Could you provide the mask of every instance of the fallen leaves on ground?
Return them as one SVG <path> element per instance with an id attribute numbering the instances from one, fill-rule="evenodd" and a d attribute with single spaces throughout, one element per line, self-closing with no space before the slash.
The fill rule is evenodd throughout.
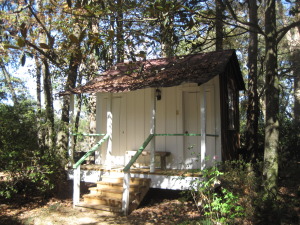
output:
<path id="1" fill-rule="evenodd" d="M 33 225 L 62 225 L 60 224 L 69 225 L 73 225 L 94 224 L 92 225 L 129 224 L 136 225 L 141 224 L 145 225 L 156 224 L 178 224 L 178 222 L 189 219 L 199 218 L 199 213 L 194 208 L 191 202 L 182 202 L 178 200 L 165 200 L 161 202 L 157 202 L 150 205 L 141 207 L 133 212 L 127 217 L 103 211 L 95 210 L 94 211 L 77 208 L 73 209 L 71 200 L 60 200 L 52 198 L 46 203 L 42 203 L 39 201 L 35 202 L 30 202 L 20 207 L 9 204 L 1 204 L 0 207 L 1 212 L 0 217 L 0 225 L 10 225 L 8 224 L 16 225 L 20 224 Z"/>

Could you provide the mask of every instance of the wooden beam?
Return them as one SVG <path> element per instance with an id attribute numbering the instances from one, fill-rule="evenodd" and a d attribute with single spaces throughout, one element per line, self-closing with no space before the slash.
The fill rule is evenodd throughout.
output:
<path id="1" fill-rule="evenodd" d="M 107 147 L 106 160 L 106 169 L 110 170 L 112 166 L 112 124 L 113 120 L 112 105 L 112 93 L 109 93 L 108 97 L 107 106 L 107 133 L 109 136 Z"/>
<path id="2" fill-rule="evenodd" d="M 70 161 L 70 167 L 74 159 L 74 154 L 73 150 L 74 140 L 72 134 L 72 130 L 74 123 L 74 108 L 75 110 L 74 101 L 74 96 L 72 93 L 70 96 L 69 117 L 69 126 L 68 130 L 69 134 L 68 141 L 68 154 L 71 160 Z"/>
<path id="3" fill-rule="evenodd" d="M 129 202 L 130 186 L 130 172 L 128 171 L 126 172 L 124 172 L 123 184 L 123 188 L 122 203 L 122 211 L 124 212 L 125 216 L 127 216 L 129 212 Z"/>
<path id="4" fill-rule="evenodd" d="M 201 138 L 200 136 L 201 144 L 201 169 L 205 169 L 206 165 L 206 92 L 205 85 L 202 86 L 201 97 L 200 109 L 201 131 Z"/>
<path id="5" fill-rule="evenodd" d="M 96 95 L 96 130 L 97 134 L 100 134 L 102 130 L 101 131 L 102 125 L 102 111 L 101 102 L 101 95 L 102 94 L 98 93 Z M 100 165 L 102 160 L 101 158 L 101 154 L 100 149 L 99 149 L 95 151 L 95 164 Z M 97 138 L 97 141 L 99 141 L 99 138 Z"/>
<path id="6" fill-rule="evenodd" d="M 151 108 L 150 117 L 151 115 L 150 126 L 150 134 L 155 134 L 156 132 L 156 97 L 155 95 L 156 91 L 153 87 L 153 89 L 151 89 L 151 105 L 150 110 Z M 155 172 L 155 137 L 155 135 L 150 144 L 150 172 Z"/>
<path id="7" fill-rule="evenodd" d="M 73 207 L 74 207 L 79 203 L 80 199 L 80 164 L 78 167 L 73 169 Z"/>

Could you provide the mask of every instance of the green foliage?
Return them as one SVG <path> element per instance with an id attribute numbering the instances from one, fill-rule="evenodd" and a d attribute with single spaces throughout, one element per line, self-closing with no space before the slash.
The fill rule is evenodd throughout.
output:
<path id="1" fill-rule="evenodd" d="M 288 165 L 290 161 L 296 161 L 300 159 L 300 153 L 299 149 L 300 145 L 300 141 L 299 134 L 300 124 L 297 124 L 290 119 L 284 116 L 283 116 L 281 120 L 281 125 L 279 129 L 280 131 L 280 139 L 279 160 L 279 165 L 280 167 L 284 167 Z"/>
<path id="2" fill-rule="evenodd" d="M 197 220 L 193 221 L 185 221 L 178 224 L 180 225 L 212 225 L 214 224 L 211 220 L 205 219 L 204 220 L 196 221 Z"/>
<path id="3" fill-rule="evenodd" d="M 27 157 L 33 157 L 33 152 L 26 151 L 27 148 L 31 148 L 33 150 L 37 148 L 36 126 L 35 119 L 35 113 L 30 103 L 26 102 L 22 102 L 21 105 L 16 106 L 12 106 L 3 104 L 0 105 L 0 115 L 1 119 L 0 130 L 0 147 L 2 163 L 0 167 L 2 169 L 8 168 L 13 169 L 11 163 L 11 158 L 15 161 L 21 162 Z"/>
<path id="4" fill-rule="evenodd" d="M 48 149 L 42 149 L 38 148 L 36 114 L 33 105 L 30 101 L 24 100 L 15 106 L 0 104 L 0 158 L 1 162 L 0 167 L 0 171 L 4 176 L 4 180 L 0 184 L 0 196 L 7 198 L 11 197 L 17 193 L 26 193 L 30 192 L 30 194 L 47 193 L 54 187 L 54 184 L 57 174 L 53 172 L 58 170 L 58 162 L 53 151 Z"/>
<path id="5" fill-rule="evenodd" d="M 245 209 L 240 205 L 239 200 L 239 196 L 231 191 L 227 188 L 222 185 L 220 179 L 225 173 L 220 171 L 217 166 L 210 167 L 212 168 L 205 169 L 201 171 L 202 175 L 199 179 L 195 179 L 190 183 L 191 188 L 188 193 L 192 196 L 193 200 L 199 211 L 203 213 L 204 217 L 207 219 L 205 224 L 212 224 L 207 221 L 214 223 L 220 223 L 224 224 L 232 222 L 237 218 L 243 217 Z"/>

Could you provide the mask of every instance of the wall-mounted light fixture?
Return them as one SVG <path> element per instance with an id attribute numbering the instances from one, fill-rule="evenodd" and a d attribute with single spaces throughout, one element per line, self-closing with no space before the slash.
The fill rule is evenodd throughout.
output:
<path id="1" fill-rule="evenodd" d="M 156 89 L 156 98 L 157 100 L 161 100 L 161 90 L 160 89 Z"/>

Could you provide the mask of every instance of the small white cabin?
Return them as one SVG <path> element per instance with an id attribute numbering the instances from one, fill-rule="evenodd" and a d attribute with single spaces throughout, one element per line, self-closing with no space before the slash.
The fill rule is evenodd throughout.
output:
<path id="1" fill-rule="evenodd" d="M 146 176 L 152 179 L 152 187 L 160 188 L 179 189 L 169 180 L 166 185 L 161 179 L 153 177 L 156 169 L 171 170 L 202 169 L 218 161 L 223 161 L 235 158 L 239 144 L 239 91 L 244 89 L 244 83 L 236 55 L 234 50 L 223 50 L 225 51 L 210 52 L 184 56 L 118 64 L 98 77 L 84 85 L 64 94 L 96 93 L 97 99 L 97 113 L 96 117 L 98 134 L 108 134 L 110 138 L 95 151 L 95 164 L 103 166 L 107 171 L 116 168 L 124 168 L 133 156 L 135 152 L 142 148 L 143 151 L 131 167 L 131 174 L 135 174 L 134 169 L 150 169 Z M 154 135 L 152 139 L 148 145 L 143 144 L 150 134 Z M 95 179 L 101 179 L 101 175 L 97 175 Z M 141 176 L 136 172 L 135 177 Z"/>
<path id="2" fill-rule="evenodd" d="M 155 141 L 154 150 L 160 152 L 168 152 L 170 153 L 166 160 L 166 169 L 193 169 L 200 168 L 208 161 L 201 161 L 201 148 L 206 148 L 204 152 L 206 159 L 222 160 L 221 149 L 221 118 L 219 80 L 217 76 L 200 86 L 196 83 L 186 83 L 171 87 L 148 88 L 136 90 L 128 92 L 114 93 L 97 93 L 97 133 L 107 133 L 109 127 L 107 127 L 108 121 L 111 118 L 112 131 L 111 139 L 112 145 L 111 157 L 107 157 L 107 145 L 101 146 L 101 154 L 97 155 L 96 164 L 107 164 L 111 163 L 115 166 L 125 166 L 128 161 L 128 151 L 138 150 L 149 135 L 150 133 L 163 134 L 209 134 L 214 136 L 156 136 Z M 135 164 L 136 167 L 145 167 L 149 166 L 150 156 L 144 156 L 139 158 Z M 206 141 L 205 146 L 201 145 L 201 141 Z M 145 150 L 150 150 L 151 145 L 148 145 Z M 155 119 L 153 114 L 155 110 Z"/>

